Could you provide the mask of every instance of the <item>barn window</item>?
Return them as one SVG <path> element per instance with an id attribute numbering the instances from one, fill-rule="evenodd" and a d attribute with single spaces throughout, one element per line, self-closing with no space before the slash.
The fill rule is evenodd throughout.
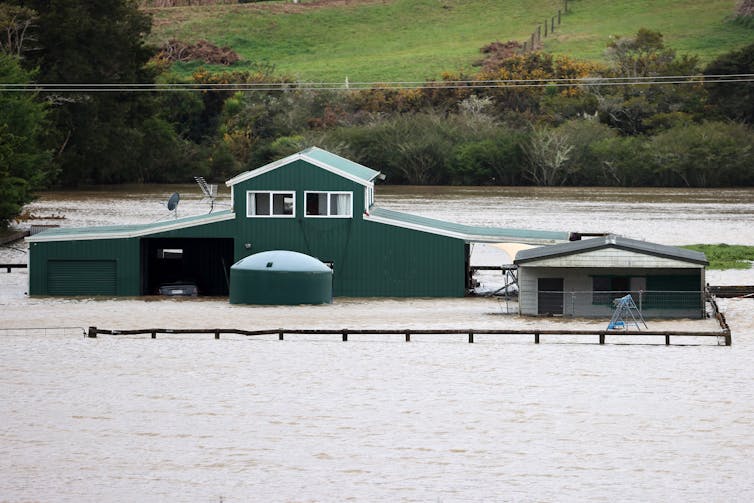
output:
<path id="1" fill-rule="evenodd" d="M 288 191 L 249 191 L 247 194 L 247 217 L 295 217 L 295 193 Z"/>
<path id="2" fill-rule="evenodd" d="M 352 216 L 352 192 L 305 192 L 306 210 L 305 215 L 308 217 L 348 218 Z"/>
<path id="3" fill-rule="evenodd" d="M 613 300 L 624 296 L 629 293 L 630 287 L 630 277 L 626 276 L 595 276 L 593 279 L 593 304 L 604 304 L 611 305 Z"/>

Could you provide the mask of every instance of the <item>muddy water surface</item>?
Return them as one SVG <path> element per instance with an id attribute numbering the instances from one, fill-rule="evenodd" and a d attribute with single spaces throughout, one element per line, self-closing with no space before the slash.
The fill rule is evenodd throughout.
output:
<path id="1" fill-rule="evenodd" d="M 0 331 L 0 501 L 481 501 L 751 501 L 754 497 L 754 365 L 754 300 L 731 299 L 721 302 L 734 332 L 734 346 L 673 346 L 561 344 L 554 340 L 535 346 L 527 339 L 478 338 L 473 346 L 456 337 L 403 339 L 318 337 L 288 339 L 228 337 L 217 341 L 204 336 L 82 338 L 81 331 Z M 754 244 L 754 191 L 673 191 L 597 189 L 440 189 L 379 187 L 378 202 L 386 207 L 470 224 L 581 231 L 611 231 L 668 244 L 707 242 Z M 100 325 L 104 327 L 230 325 L 250 328 L 259 326 L 364 327 L 380 326 L 493 327 L 541 326 L 543 321 L 505 315 L 506 305 L 495 299 L 338 299 L 332 306 L 270 307 L 231 306 L 222 299 L 30 299 L 26 295 L 27 272 L 0 273 L 0 328 Z M 188 186 L 48 194 L 28 208 L 37 216 L 64 215 L 65 219 L 48 221 L 72 226 L 148 222 L 169 216 L 160 203 L 176 189 L 182 193 L 179 216 L 207 211 L 195 190 Z M 754 284 L 751 272 L 710 272 L 710 283 Z M 0 261 L 25 261 L 24 247 L 0 249 Z M 496 263 L 508 259 L 488 250 L 475 256 Z M 599 328 L 606 320 L 567 320 L 580 326 Z M 666 325 L 700 327 L 712 322 L 686 320 Z"/>

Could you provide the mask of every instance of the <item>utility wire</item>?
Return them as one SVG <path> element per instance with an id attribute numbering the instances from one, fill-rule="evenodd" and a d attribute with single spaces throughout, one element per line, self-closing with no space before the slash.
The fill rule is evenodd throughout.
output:
<path id="1" fill-rule="evenodd" d="M 590 87 L 613 86 L 686 84 L 715 83 L 741 83 L 754 82 L 754 74 L 686 75 L 640 77 L 602 77 L 523 79 L 426 81 L 350 82 L 267 82 L 246 83 L 242 82 L 217 83 L 88 83 L 0 84 L 0 92 L 46 92 L 69 93 L 92 92 L 174 92 L 197 91 L 252 91 L 263 92 L 296 90 L 319 91 L 397 90 L 402 89 L 479 89 L 512 88 L 562 87 L 585 86 Z"/>

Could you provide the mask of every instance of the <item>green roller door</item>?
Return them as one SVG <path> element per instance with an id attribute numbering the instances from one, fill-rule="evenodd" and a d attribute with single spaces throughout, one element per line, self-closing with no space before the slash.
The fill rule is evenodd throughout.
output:
<path id="1" fill-rule="evenodd" d="M 48 264 L 47 273 L 48 295 L 116 295 L 116 261 L 112 260 L 50 260 Z"/>

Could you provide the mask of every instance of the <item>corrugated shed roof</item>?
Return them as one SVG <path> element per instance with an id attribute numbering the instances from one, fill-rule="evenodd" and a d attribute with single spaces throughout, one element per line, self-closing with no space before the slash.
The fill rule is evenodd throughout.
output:
<path id="1" fill-rule="evenodd" d="M 233 219 L 235 215 L 230 209 L 218 212 L 144 224 L 139 224 L 67 228 L 57 228 L 49 229 L 28 238 L 28 242 L 39 242 L 69 240 L 100 239 L 109 239 L 135 237 L 180 229 Z"/>
<path id="2" fill-rule="evenodd" d="M 311 158 L 354 176 L 368 182 L 373 180 L 381 173 L 372 169 L 317 147 L 311 147 L 299 153 L 303 156 Z"/>
<path id="3" fill-rule="evenodd" d="M 531 244 L 552 244 L 567 241 L 570 233 L 548 231 L 472 226 L 438 220 L 376 207 L 372 207 L 369 211 L 369 215 L 364 216 L 365 220 L 423 231 L 462 239 L 468 242 L 513 242 Z"/>
<path id="4" fill-rule="evenodd" d="M 317 147 L 311 147 L 302 151 L 256 169 L 239 174 L 226 182 L 227 187 L 264 174 L 296 161 L 301 160 L 363 185 L 371 185 L 373 181 L 381 173 Z"/>
<path id="5" fill-rule="evenodd" d="M 518 251 L 514 263 L 519 264 L 541 259 L 569 255 L 606 248 L 614 248 L 683 261 L 708 265 L 708 262 L 704 253 L 686 249 L 631 239 L 615 235 L 609 235 L 601 237 L 564 243 Z"/>

